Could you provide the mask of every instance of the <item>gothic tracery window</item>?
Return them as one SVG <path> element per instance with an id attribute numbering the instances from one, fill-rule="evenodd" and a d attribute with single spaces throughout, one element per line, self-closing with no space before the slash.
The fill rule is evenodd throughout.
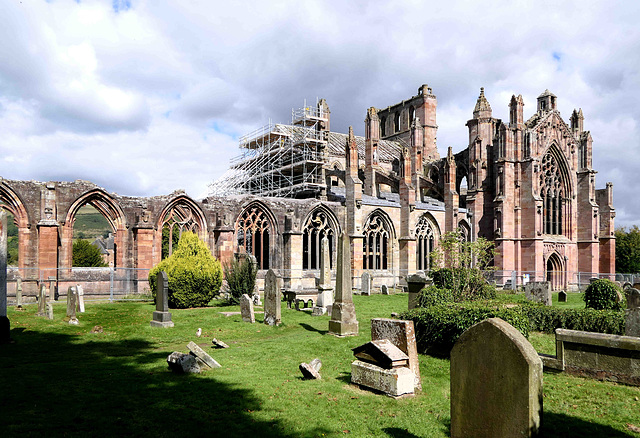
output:
<path id="1" fill-rule="evenodd" d="M 239 252 L 243 252 L 247 254 L 252 254 L 256 259 L 259 269 L 269 269 L 269 252 L 271 225 L 267 215 L 259 205 L 253 205 L 245 210 L 236 222 L 236 237 Z"/>
<path id="2" fill-rule="evenodd" d="M 309 218 L 305 226 L 303 233 L 303 270 L 314 269 L 320 269 L 321 251 L 321 244 L 322 240 L 326 235 L 329 245 L 329 252 L 330 266 L 333 267 L 333 258 L 334 240 L 335 232 L 332 226 L 331 221 L 327 212 L 320 210 L 316 210 Z"/>
<path id="3" fill-rule="evenodd" d="M 363 268 L 373 270 L 384 270 L 388 269 L 388 257 L 390 238 L 390 232 L 384 218 L 378 213 L 372 213 L 364 228 L 363 251 Z"/>
<path id="4" fill-rule="evenodd" d="M 540 178 L 540 193 L 543 203 L 543 234 L 560 235 L 564 233 L 563 224 L 563 199 L 565 196 L 565 190 L 561 173 L 556 158 L 549 152 L 545 154 L 542 160 Z"/>
<path id="5" fill-rule="evenodd" d="M 418 222 L 416 229 L 416 238 L 417 242 L 416 253 L 416 262 L 418 270 L 426 270 L 430 269 L 431 263 L 431 254 L 434 250 L 436 238 L 432 224 L 426 216 L 422 216 Z"/>
<path id="6" fill-rule="evenodd" d="M 163 259 L 171 255 L 174 246 L 179 240 L 183 232 L 190 231 L 198 234 L 200 227 L 197 217 L 189 206 L 178 204 L 170 208 L 164 218 L 162 225 L 162 257 Z"/>

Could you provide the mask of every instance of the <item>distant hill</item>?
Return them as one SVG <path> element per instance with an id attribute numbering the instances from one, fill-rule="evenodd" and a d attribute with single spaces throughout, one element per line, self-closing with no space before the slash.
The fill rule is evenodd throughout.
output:
<path id="1" fill-rule="evenodd" d="M 112 230 L 106 218 L 93 207 L 89 205 L 82 206 L 76 214 L 73 235 L 73 239 L 86 239 L 91 240 L 101 236 L 106 237 Z"/>

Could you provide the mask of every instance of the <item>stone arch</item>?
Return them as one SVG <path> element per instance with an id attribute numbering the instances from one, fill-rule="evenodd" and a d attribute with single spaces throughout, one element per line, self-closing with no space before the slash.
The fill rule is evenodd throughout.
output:
<path id="1" fill-rule="evenodd" d="M 3 182 L 0 186 L 0 207 L 6 210 L 13 215 L 15 225 L 18 227 L 18 268 L 23 279 L 26 273 L 24 269 L 27 264 L 27 255 L 30 242 L 31 232 L 31 223 L 28 212 L 20 196 Z"/>
<path id="2" fill-rule="evenodd" d="M 258 265 L 258 269 L 269 269 L 273 264 L 271 248 L 276 245 L 276 240 L 278 235 L 277 222 L 270 209 L 263 203 L 259 201 L 251 201 L 242 209 L 235 222 L 235 245 L 238 253 L 245 253 L 253 255 L 256 259 Z"/>
<path id="3" fill-rule="evenodd" d="M 418 219 L 415 231 L 416 243 L 416 270 L 429 270 L 431 265 L 431 254 L 437 245 L 441 235 L 439 226 L 436 220 L 431 213 L 426 212 Z"/>
<path id="4" fill-rule="evenodd" d="M 123 210 L 116 199 L 100 188 L 96 188 L 85 193 L 78 197 L 71 205 L 67 211 L 62 227 L 62 236 L 60 244 L 61 248 L 61 259 L 65 267 L 70 268 L 73 266 L 73 228 L 77 212 L 84 205 L 89 204 L 105 217 L 113 231 L 114 237 L 114 267 L 122 267 L 125 259 L 124 254 L 126 249 L 127 233 L 125 216 Z"/>
<path id="5" fill-rule="evenodd" d="M 173 247 L 173 235 L 177 231 L 179 236 L 185 231 L 190 231 L 196 233 L 201 240 L 206 241 L 207 233 L 207 224 L 205 215 L 199 205 L 192 199 L 186 195 L 179 195 L 168 202 L 161 211 L 156 222 L 156 226 L 157 230 L 156 234 L 157 254 L 162 258 L 162 239 L 164 227 L 167 227 L 169 235 L 169 244 L 167 256 L 172 254 Z"/>
<path id="6" fill-rule="evenodd" d="M 322 238 L 326 236 L 329 241 L 329 247 L 331 267 L 335 265 L 334 261 L 335 253 L 335 242 L 340 233 L 340 228 L 339 223 L 334 213 L 324 205 L 320 204 L 311 210 L 304 221 L 303 234 L 303 249 L 302 253 L 303 261 L 302 265 L 304 270 L 320 269 L 320 247 Z"/>
<path id="7" fill-rule="evenodd" d="M 363 269 L 374 270 L 392 270 L 393 253 L 392 242 L 395 241 L 395 232 L 392 222 L 387 214 L 381 209 L 375 209 L 367 218 L 364 223 L 363 232 Z"/>
<path id="8" fill-rule="evenodd" d="M 472 241 L 471 228 L 469 222 L 465 219 L 461 219 L 458 223 L 458 229 L 460 230 L 461 236 L 464 240 L 468 242 Z"/>

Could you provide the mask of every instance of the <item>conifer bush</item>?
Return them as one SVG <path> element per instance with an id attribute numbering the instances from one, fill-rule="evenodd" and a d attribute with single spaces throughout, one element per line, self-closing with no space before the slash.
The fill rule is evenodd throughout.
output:
<path id="1" fill-rule="evenodd" d="M 621 310 L 625 308 L 626 302 L 625 297 L 620 287 L 612 281 L 607 279 L 599 279 L 593 281 L 587 288 L 583 296 L 587 308 L 599 310 Z"/>
<path id="2" fill-rule="evenodd" d="M 222 282 L 222 268 L 220 263 L 210 252 L 205 243 L 199 239 L 197 235 L 191 232 L 183 232 L 176 248 L 171 256 L 163 260 L 149 271 L 149 281 L 154 301 L 156 293 L 156 277 L 159 271 L 166 271 L 168 279 L 168 303 L 170 308 L 180 308 L 201 307 L 206 305 L 219 293 Z"/>
<path id="3" fill-rule="evenodd" d="M 240 298 L 244 294 L 251 296 L 254 294 L 256 281 L 257 269 L 256 265 L 247 257 L 242 257 L 238 259 L 234 258 L 229 264 L 225 264 L 224 269 L 225 279 L 227 284 L 226 288 L 229 294 L 229 301 L 236 304 L 240 302 Z"/>

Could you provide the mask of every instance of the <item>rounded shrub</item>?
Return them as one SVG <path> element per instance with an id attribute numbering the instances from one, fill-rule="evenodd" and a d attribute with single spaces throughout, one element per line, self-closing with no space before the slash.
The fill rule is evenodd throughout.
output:
<path id="1" fill-rule="evenodd" d="M 587 308 L 590 308 L 598 310 L 621 310 L 625 308 L 626 304 L 625 297 L 618 285 L 612 281 L 607 279 L 599 279 L 593 281 L 587 288 L 583 296 Z"/>
<path id="2" fill-rule="evenodd" d="M 431 285 L 426 287 L 421 290 L 417 297 L 417 307 L 427 307 L 441 304 L 454 302 L 454 297 L 453 292 L 449 289 L 440 288 L 434 285 Z"/>
<path id="3" fill-rule="evenodd" d="M 166 271 L 168 279 L 168 303 L 170 308 L 180 308 L 199 307 L 207 305 L 215 295 L 219 293 L 222 282 L 222 268 L 220 262 L 212 255 L 204 242 L 199 239 L 197 235 L 191 232 L 183 232 L 176 249 L 171 256 L 163 260 L 149 271 L 149 281 L 152 294 L 155 301 L 156 289 L 156 277 L 159 271 Z"/>

